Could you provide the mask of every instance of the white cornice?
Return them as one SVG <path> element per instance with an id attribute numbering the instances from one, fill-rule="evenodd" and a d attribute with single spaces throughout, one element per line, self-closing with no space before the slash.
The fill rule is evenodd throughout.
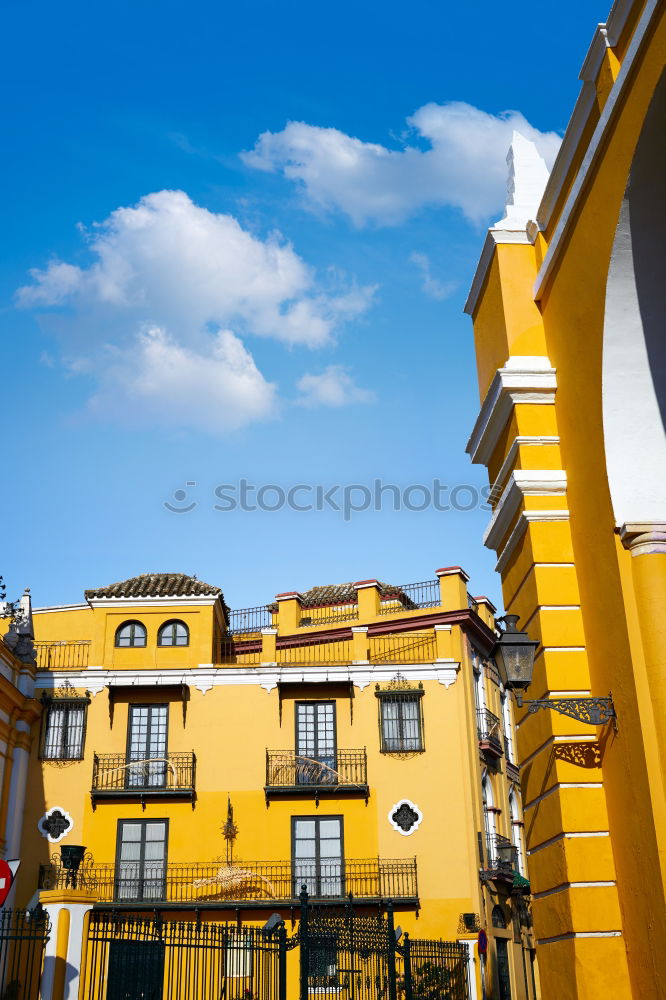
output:
<path id="1" fill-rule="evenodd" d="M 498 370 L 486 395 L 466 449 L 473 463 L 488 464 L 501 434 L 511 414 L 514 404 L 524 403 L 541 404 L 553 404 L 557 386 L 555 370 L 546 356 L 513 356 L 508 359 L 504 367 Z"/>
<path id="2" fill-rule="evenodd" d="M 220 598 L 216 596 L 194 597 L 173 597 L 151 597 L 142 598 L 138 597 L 128 598 L 91 598 L 88 603 L 91 608 L 104 608 L 111 610 L 117 607 L 121 608 L 128 607 L 137 607 L 141 608 L 149 607 L 184 606 L 214 606 Z"/>
<path id="3" fill-rule="evenodd" d="M 534 297 L 537 301 L 541 298 L 562 248 L 565 244 L 569 228 L 577 214 L 577 207 L 598 159 L 605 146 L 606 135 L 618 109 L 621 105 L 621 98 L 632 74 L 635 62 L 644 40 L 653 17 L 660 6 L 659 0 L 648 0 L 629 44 L 616 79 L 604 106 L 600 117 L 568 195 L 534 285 Z M 612 25 L 612 38 L 616 40 L 617 26 Z M 541 225 L 541 211 L 538 217 Z M 616 18 L 621 19 L 619 11 Z"/>
<path id="4" fill-rule="evenodd" d="M 518 455 L 518 451 L 520 447 L 532 447 L 554 445 L 559 445 L 561 439 L 557 436 L 518 435 L 514 438 L 504 461 L 491 488 L 490 495 L 497 496 L 504 487 L 505 481 Z"/>
<path id="5" fill-rule="evenodd" d="M 561 496 L 566 494 L 567 479 L 564 470 L 513 470 L 501 497 L 495 509 L 489 525 L 484 535 L 484 543 L 486 547 L 497 550 L 515 517 L 525 496 Z"/>
<path id="6" fill-rule="evenodd" d="M 598 24 L 584 61 L 578 78 L 585 82 L 595 82 L 599 74 L 606 52 L 609 47 L 606 26 L 605 24 Z"/>
<path id="7" fill-rule="evenodd" d="M 90 605 L 86 603 L 82 604 L 71 604 L 41 607 L 32 609 L 33 615 L 43 613 L 60 612 L 84 610 L 90 610 Z"/>
<path id="8" fill-rule="evenodd" d="M 616 46 L 623 31 L 629 15 L 636 0 L 615 0 L 607 18 L 606 27 L 608 38 L 608 42 L 611 47 Z"/>
<path id="9" fill-rule="evenodd" d="M 448 688 L 456 679 L 461 664 L 452 658 L 426 664 L 394 664 L 326 665 L 302 667 L 279 666 L 274 664 L 255 667 L 219 667 L 203 664 L 187 670 L 108 670 L 97 667 L 78 671 L 38 672 L 36 689 L 52 690 L 67 682 L 77 689 L 87 689 L 95 696 L 107 686 L 162 686 L 187 685 L 195 687 L 204 694 L 214 687 L 258 685 L 269 692 L 282 683 L 305 683 L 350 682 L 361 690 L 375 682 L 390 681 L 399 671 L 409 682 L 436 681 Z"/>
<path id="10" fill-rule="evenodd" d="M 482 251 L 464 308 L 466 314 L 473 315 L 493 257 L 494 249 L 497 244 L 529 244 L 535 242 L 529 238 L 525 229 L 513 230 L 493 228 L 488 230 Z"/>
<path id="11" fill-rule="evenodd" d="M 512 555 L 517 544 L 531 522 L 569 521 L 569 510 L 535 510 L 521 512 L 520 516 L 503 549 L 498 555 L 497 563 L 495 568 L 497 572 L 501 574 Z"/>

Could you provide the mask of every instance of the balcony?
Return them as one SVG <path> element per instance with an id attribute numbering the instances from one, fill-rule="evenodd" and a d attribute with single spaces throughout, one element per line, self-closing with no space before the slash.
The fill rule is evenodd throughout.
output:
<path id="1" fill-rule="evenodd" d="M 498 834 L 488 834 L 486 838 L 486 847 L 487 867 L 481 870 L 480 876 L 482 881 L 490 881 L 510 887 L 514 886 L 514 879 L 517 874 L 517 858 L 518 848 L 507 838 Z"/>
<path id="2" fill-rule="evenodd" d="M 34 645 L 36 650 L 37 667 L 41 670 L 78 669 L 87 668 L 89 663 L 90 640 L 63 640 L 61 641 L 36 641 Z"/>
<path id="3" fill-rule="evenodd" d="M 480 751 L 486 759 L 496 760 L 503 756 L 501 720 L 487 709 L 483 709 L 477 709 L 477 732 Z"/>
<path id="4" fill-rule="evenodd" d="M 169 798 L 194 799 L 196 759 L 194 752 L 166 753 L 152 758 L 132 761 L 124 754 L 94 754 L 91 794 L 93 802 L 104 799 L 132 798 L 139 797 L 142 801 L 148 798 Z"/>
<path id="5" fill-rule="evenodd" d="M 302 883 L 307 885 L 313 899 L 323 902 L 338 902 L 352 894 L 356 901 L 374 903 L 390 899 L 400 903 L 418 906 L 417 866 L 415 858 L 392 860 L 373 858 L 313 865 L 304 862 L 297 866 L 288 861 L 180 864 L 166 864 L 162 862 L 126 862 L 122 865 L 84 863 L 77 876 L 78 886 L 95 894 L 100 902 L 135 910 L 138 904 L 153 908 L 157 902 L 178 908 L 184 904 L 213 908 L 232 906 L 236 908 L 274 907 L 277 901 L 296 907 Z M 40 867 L 40 889 L 65 888 L 67 873 L 56 861 Z"/>
<path id="6" fill-rule="evenodd" d="M 316 799 L 323 795 L 334 796 L 359 794 L 368 797 L 366 749 L 338 751 L 329 757 L 314 758 L 298 754 L 294 751 L 266 751 L 266 780 L 264 789 L 267 800 L 274 796 L 301 794 L 314 795 Z"/>
<path id="7" fill-rule="evenodd" d="M 381 595 L 379 615 L 387 615 L 427 608 L 433 608 L 441 606 L 441 593 L 439 579 L 408 584 L 397 587 L 393 593 L 388 592 L 388 587 Z"/>

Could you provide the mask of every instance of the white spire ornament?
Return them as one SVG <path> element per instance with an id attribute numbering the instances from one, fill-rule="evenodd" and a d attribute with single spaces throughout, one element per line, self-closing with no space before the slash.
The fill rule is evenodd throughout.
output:
<path id="1" fill-rule="evenodd" d="M 509 169 L 507 184 L 507 199 L 504 218 L 495 223 L 493 229 L 508 230 L 525 230 L 529 222 L 535 219 L 549 176 L 549 172 L 545 162 L 534 143 L 519 132 L 514 130 L 511 144 L 506 158 Z"/>

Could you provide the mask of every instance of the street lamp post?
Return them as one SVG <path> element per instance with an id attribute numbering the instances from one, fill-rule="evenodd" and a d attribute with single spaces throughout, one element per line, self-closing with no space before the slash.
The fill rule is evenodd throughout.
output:
<path id="1" fill-rule="evenodd" d="M 527 700 L 523 700 L 523 693 L 531 684 L 534 666 L 535 653 L 539 643 L 530 639 L 527 633 L 517 628 L 518 616 L 511 614 L 496 620 L 505 624 L 493 650 L 493 655 L 503 684 L 506 690 L 514 691 L 518 707 L 527 707 L 528 714 L 533 714 L 542 709 L 549 709 L 584 723 L 592 725 L 602 725 L 617 718 L 611 697 L 587 697 L 579 698 L 567 697 Z"/>

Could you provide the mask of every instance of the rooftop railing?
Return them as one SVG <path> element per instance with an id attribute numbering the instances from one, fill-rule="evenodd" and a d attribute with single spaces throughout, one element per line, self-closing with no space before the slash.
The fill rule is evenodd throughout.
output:
<path id="1" fill-rule="evenodd" d="M 58 641 L 35 641 L 35 646 L 37 657 L 37 668 L 43 670 L 72 669 L 86 668 L 89 664 L 90 640 L 62 640 Z"/>
<path id="2" fill-rule="evenodd" d="M 369 660 L 373 663 L 395 663 L 430 662 L 437 658 L 435 632 L 431 631 L 417 631 L 382 635 L 369 637 Z"/>
<path id="3" fill-rule="evenodd" d="M 437 607 L 441 605 L 441 597 L 439 580 L 425 581 L 403 585 L 395 588 L 395 594 L 383 593 L 379 613 L 381 615 L 390 615 L 398 612 Z"/>
<path id="4" fill-rule="evenodd" d="M 312 607 L 303 607 L 301 617 L 299 623 L 299 627 L 314 627 L 341 622 L 358 620 L 359 616 L 359 609 L 357 604 L 346 604 L 348 605 Z"/>
<path id="5" fill-rule="evenodd" d="M 391 860 L 371 858 L 333 861 L 326 863 L 277 861 L 228 863 L 220 861 L 194 864 L 166 864 L 160 861 L 124 862 L 117 864 L 82 864 L 77 876 L 77 886 L 95 894 L 100 902 L 113 904 L 154 903 L 228 904 L 282 901 L 297 905 L 301 886 L 305 882 L 314 899 L 341 900 L 351 893 L 356 900 L 403 900 L 418 901 L 417 867 L 415 858 Z M 40 867 L 40 889 L 65 888 L 68 871 L 55 862 Z"/>
<path id="6" fill-rule="evenodd" d="M 267 628 L 273 625 L 271 610 L 265 605 L 229 611 L 228 631 L 230 635 L 238 635 L 251 634 L 260 635 L 262 628 Z"/>
<path id="7" fill-rule="evenodd" d="M 142 796 L 190 796 L 194 795 L 196 760 L 194 752 L 180 752 L 152 756 L 139 760 L 131 760 L 124 754 L 93 754 L 92 799 L 127 797 L 135 795 Z"/>
<path id="8" fill-rule="evenodd" d="M 303 664 L 350 663 L 352 658 L 352 647 L 351 638 L 332 641 L 319 640 L 302 642 L 288 645 L 278 645 L 276 651 L 276 660 L 278 664 L 291 664 L 298 665 Z"/>

